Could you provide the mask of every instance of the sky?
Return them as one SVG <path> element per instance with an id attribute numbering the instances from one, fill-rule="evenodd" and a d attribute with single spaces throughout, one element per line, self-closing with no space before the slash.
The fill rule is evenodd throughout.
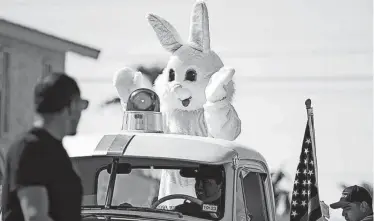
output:
<path id="1" fill-rule="evenodd" d="M 256 59 L 249 72 L 244 75 L 267 77 L 292 76 L 352 76 L 371 76 L 372 30 L 372 0 L 312 0 L 268 0 L 256 1 L 234 0 L 207 0 L 209 11 L 212 48 L 226 59 L 234 57 L 246 58 L 251 57 Z M 154 59 L 155 55 L 169 56 L 161 47 L 145 17 L 149 13 L 154 13 L 163 17 L 176 27 L 183 39 L 187 40 L 190 16 L 193 0 L 166 0 L 154 1 L 148 0 L 126 1 L 110 0 L 106 1 L 92 0 L 67 1 L 45 0 L 1 0 L 0 5 L 0 16 L 31 26 L 56 35 L 103 49 L 98 62 L 87 59 L 77 59 L 72 55 L 67 67 L 74 67 L 73 71 L 88 77 L 99 75 L 111 77 L 112 70 L 135 60 L 147 58 Z M 319 56 L 319 60 L 309 58 Z M 92 67 L 87 69 L 82 63 Z M 78 64 L 84 68 L 77 68 Z"/>
<path id="2" fill-rule="evenodd" d="M 317 153 L 319 165 L 320 187 L 321 198 L 331 202 L 340 196 L 340 191 L 337 187 L 337 183 L 344 182 L 351 184 L 373 180 L 373 87 L 372 76 L 373 58 L 372 54 L 373 44 L 373 1 L 366 0 L 206 0 L 210 18 L 211 46 L 222 58 L 224 63 L 237 69 L 234 78 L 237 83 L 237 91 L 234 104 L 243 123 L 242 135 L 236 140 L 257 149 L 266 157 L 271 168 L 284 168 L 290 177 L 284 186 L 289 187 L 294 175 L 306 122 L 305 99 L 311 98 L 315 113 Z M 108 131 L 116 131 L 120 126 L 122 112 L 117 106 L 104 109 L 99 108 L 101 102 L 115 94 L 111 81 L 114 72 L 123 67 L 138 62 L 166 62 L 169 55 L 160 45 L 153 30 L 148 24 L 145 16 L 149 13 L 157 14 L 169 21 L 177 30 L 183 39 L 187 40 L 193 0 L 105 0 L 66 0 L 62 1 L 50 0 L 0 0 L 0 16 L 7 19 L 62 37 L 97 48 L 102 50 L 98 61 L 69 53 L 67 59 L 66 70 L 78 79 L 81 86 L 83 95 L 89 98 L 92 106 L 84 115 L 79 129 L 82 134 L 101 133 Z"/>

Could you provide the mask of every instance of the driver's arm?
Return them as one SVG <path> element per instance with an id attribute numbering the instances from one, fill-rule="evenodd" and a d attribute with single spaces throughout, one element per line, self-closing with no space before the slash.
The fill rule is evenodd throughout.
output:
<path id="1" fill-rule="evenodd" d="M 184 204 L 182 204 L 175 206 L 174 210 L 178 211 L 179 212 L 183 213 L 184 210 L 185 212 L 187 205 L 185 204 L 187 204 L 186 200 L 182 203 Z"/>
<path id="2" fill-rule="evenodd" d="M 193 209 L 194 205 L 193 203 L 188 203 L 186 199 L 183 204 L 177 205 L 174 210 L 184 214 L 190 214 L 196 212 L 194 208 Z"/>
<path id="3" fill-rule="evenodd" d="M 32 221 L 36 220 L 41 221 L 52 221 L 51 217 L 49 217 L 49 196 L 46 187 L 52 175 L 50 171 L 51 166 L 46 158 L 42 148 L 38 144 L 27 143 L 19 157 L 18 168 L 15 181 L 17 188 L 17 196 L 18 196 L 23 214 L 26 221 Z"/>

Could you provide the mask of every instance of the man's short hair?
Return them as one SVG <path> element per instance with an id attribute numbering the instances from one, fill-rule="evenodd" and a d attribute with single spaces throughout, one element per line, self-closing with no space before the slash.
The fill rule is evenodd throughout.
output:
<path id="1" fill-rule="evenodd" d="M 36 112 L 40 114 L 47 114 L 56 113 L 60 111 L 65 107 L 69 106 L 74 96 L 80 95 L 80 90 L 78 85 L 76 81 L 65 73 L 61 72 L 53 72 L 44 77 L 39 80 L 34 88 L 34 103 Z"/>

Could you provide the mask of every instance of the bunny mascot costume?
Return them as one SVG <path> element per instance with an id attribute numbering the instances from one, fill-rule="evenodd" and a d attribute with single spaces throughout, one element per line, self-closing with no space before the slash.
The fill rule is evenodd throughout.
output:
<path id="1" fill-rule="evenodd" d="M 161 44 L 171 55 L 167 65 L 162 74 L 158 76 L 153 87 L 148 79 L 139 72 L 135 72 L 130 68 L 123 68 L 114 75 L 114 84 L 121 99 L 121 104 L 125 109 L 127 99 L 130 93 L 136 89 L 142 87 L 150 88 L 158 94 L 161 104 L 161 111 L 165 120 L 164 133 L 182 134 L 233 140 L 237 138 L 241 131 L 241 121 L 231 103 L 234 93 L 234 84 L 232 80 L 235 70 L 224 66 L 220 58 L 210 47 L 209 19 L 206 4 L 199 0 L 194 5 L 191 17 L 190 35 L 187 42 L 183 42 L 174 27 L 164 19 L 154 14 L 149 14 L 147 18 L 149 23 L 153 28 Z M 189 179 L 180 177 L 179 171 L 162 170 L 160 181 L 159 199 L 170 194 L 185 194 L 196 197 L 194 182 Z M 183 200 L 175 199 L 163 203 L 163 205 L 174 206 L 180 204 Z"/>

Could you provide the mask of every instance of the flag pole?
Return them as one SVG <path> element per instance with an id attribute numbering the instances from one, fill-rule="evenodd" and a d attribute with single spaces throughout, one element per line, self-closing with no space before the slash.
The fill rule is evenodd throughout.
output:
<path id="1" fill-rule="evenodd" d="M 311 105 L 311 99 L 308 98 L 305 102 L 306 107 L 307 111 L 308 121 L 309 131 L 310 131 L 313 153 L 313 157 L 315 161 L 314 164 L 316 176 L 316 180 L 315 185 L 318 186 L 318 173 L 317 158 L 316 151 L 315 138 L 314 119 L 313 109 Z"/>

